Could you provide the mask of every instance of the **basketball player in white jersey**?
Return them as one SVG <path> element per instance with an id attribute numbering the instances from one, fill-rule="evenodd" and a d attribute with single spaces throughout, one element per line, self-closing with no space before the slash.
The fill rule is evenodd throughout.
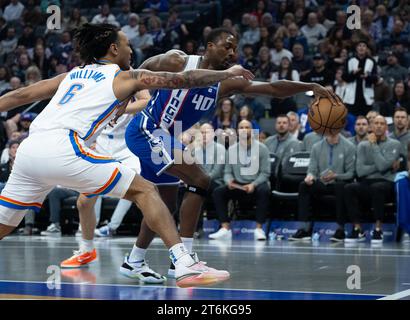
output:
<path id="1" fill-rule="evenodd" d="M 133 100 L 128 103 L 125 113 L 121 116 L 113 123 L 108 124 L 106 127 L 96 139 L 95 148 L 96 152 L 110 156 L 140 174 L 141 169 L 139 160 L 127 147 L 125 141 L 125 131 L 127 126 L 136 113 L 144 109 L 151 97 L 148 90 L 138 91 Z M 97 255 L 93 240 L 93 233 L 87 232 L 88 228 L 85 228 L 85 232 L 81 234 L 82 238 L 79 250 L 75 250 L 73 256 L 63 261 L 60 265 L 63 268 L 78 268 L 90 263 L 96 259 Z M 122 272 L 125 276 L 138 280 L 143 283 L 152 284 L 161 284 L 167 279 L 151 269 L 146 261 L 141 261 L 137 268 L 129 269 L 123 267 Z M 77 206 L 81 221 L 90 217 L 93 225 L 99 224 L 94 219 L 94 214 L 97 197 L 89 198 L 80 193 L 77 202 Z M 123 218 L 133 203 L 125 199 L 120 199 L 118 203 L 111 219 L 115 221 L 116 224 L 120 224 Z"/>
<path id="2" fill-rule="evenodd" d="M 0 98 L 0 113 L 30 102 L 52 97 L 51 101 L 31 125 L 29 137 L 20 145 L 10 177 L 0 196 L 0 239 L 7 235 L 21 222 L 27 209 L 39 211 L 47 194 L 58 184 L 77 191 L 89 197 L 105 194 L 135 202 L 141 210 L 149 228 L 159 235 L 169 250 L 171 261 L 176 265 L 177 285 L 181 287 L 199 286 L 219 282 L 217 278 L 207 273 L 207 268 L 202 264 L 194 260 L 181 241 L 170 213 L 160 197 L 155 187 L 132 170 L 111 158 L 91 151 L 87 146 L 94 136 L 97 136 L 115 115 L 124 111 L 124 106 L 121 102 L 128 100 L 135 92 L 145 89 L 166 88 L 186 88 L 207 86 L 229 78 L 240 76 L 250 80 L 254 77 L 250 72 L 237 65 L 225 71 L 198 70 L 176 73 L 141 70 L 128 70 L 131 53 L 128 39 L 122 31 L 117 31 L 114 26 L 86 24 L 76 31 L 75 36 L 81 58 L 85 65 L 49 80 L 45 80 L 24 88 L 13 91 Z M 98 59 L 109 60 L 110 64 L 99 65 Z"/>
<path id="3" fill-rule="evenodd" d="M 138 132 L 143 130 L 148 137 L 151 133 L 145 128 L 139 128 L 135 125 L 136 119 L 140 118 L 142 127 L 151 122 L 156 126 L 169 128 L 168 134 L 172 136 L 172 126 L 175 121 L 180 121 L 183 127 L 181 131 L 195 123 L 207 113 L 211 114 L 218 98 L 238 93 L 246 95 L 265 95 L 282 98 L 301 92 L 312 90 L 317 97 L 326 97 L 335 102 L 338 98 L 330 91 L 316 83 L 307 83 L 283 80 L 271 83 L 250 81 L 238 78 L 225 80 L 215 86 L 190 90 L 157 90 L 148 106 L 144 111 L 137 115 L 128 127 L 127 132 L 134 128 L 134 135 L 127 142 L 131 142 L 135 148 L 129 148 L 132 152 L 136 151 L 140 159 L 142 168 L 141 174 L 148 180 L 156 184 L 164 201 L 172 213 L 176 207 L 176 202 L 179 180 L 183 180 L 188 186 L 187 190 L 180 209 L 180 236 L 188 251 L 192 252 L 193 236 L 197 223 L 201 206 L 209 185 L 210 179 L 197 164 L 176 163 L 172 160 L 163 161 L 156 169 L 151 158 L 150 148 L 143 149 L 146 143 Z M 204 56 L 187 55 L 182 51 L 174 50 L 147 59 L 141 66 L 154 71 L 184 71 L 188 69 L 204 68 L 214 70 L 222 70 L 228 68 L 236 54 L 237 42 L 236 36 L 229 30 L 223 28 L 213 29 L 208 37 L 206 51 Z M 123 267 L 138 269 L 138 261 L 145 261 L 145 255 L 148 247 L 155 235 L 143 221 L 138 239 L 131 251 L 129 261 L 124 262 Z M 92 215 L 82 215 L 81 224 L 83 229 L 94 230 L 95 224 L 87 222 L 87 217 L 92 219 Z M 181 160 L 182 148 L 176 147 L 171 150 L 164 148 L 161 152 L 166 155 L 178 155 Z M 175 277 L 175 268 L 172 264 L 167 276 Z M 226 277 L 226 272 L 220 272 L 221 277 Z M 83 260 L 84 265 L 88 260 Z"/>

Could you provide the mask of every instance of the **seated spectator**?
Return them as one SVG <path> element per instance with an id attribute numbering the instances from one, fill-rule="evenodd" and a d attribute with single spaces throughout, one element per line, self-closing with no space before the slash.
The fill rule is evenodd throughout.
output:
<path id="1" fill-rule="evenodd" d="M 2 191 L 11 173 L 14 163 L 16 155 L 17 150 L 20 144 L 19 140 L 10 140 L 8 143 L 8 161 L 0 165 L 0 192 Z M 34 224 L 34 211 L 28 210 L 25 216 L 25 228 L 19 231 L 24 235 L 31 235 L 35 233 Z"/>
<path id="2" fill-rule="evenodd" d="M 276 68 L 276 67 L 271 61 L 269 48 L 264 46 L 259 49 L 258 58 L 258 63 L 254 74 L 255 76 L 255 80 L 262 81 L 269 81 L 269 79 L 271 79 L 272 74 Z"/>
<path id="3" fill-rule="evenodd" d="M 325 86 L 332 85 L 334 80 L 334 74 L 330 71 L 325 68 L 325 58 L 322 54 L 318 53 L 314 55 L 313 60 L 313 69 L 309 72 L 306 75 L 302 80 L 306 82 L 314 82 L 318 83 L 323 86 Z"/>
<path id="4" fill-rule="evenodd" d="M 13 52 L 16 48 L 17 47 L 18 39 L 16 35 L 16 29 L 12 27 L 8 27 L 6 37 L 2 40 L 0 42 L 0 61 L 5 61 L 5 55 L 6 55 Z"/>
<path id="5" fill-rule="evenodd" d="M 8 162 L 9 160 L 9 142 L 12 141 L 21 142 L 23 137 L 22 136 L 21 132 L 17 131 L 15 131 L 10 134 L 10 136 L 9 141 L 3 150 L 1 154 L 0 164 L 3 164 Z"/>
<path id="6" fill-rule="evenodd" d="M 145 57 L 154 44 L 152 36 L 147 31 L 147 27 L 144 21 L 140 21 L 138 31 L 139 29 L 139 34 L 133 38 L 130 42 L 131 45 L 135 51 L 136 57 L 136 61 L 135 61 L 138 66 L 145 60 Z"/>
<path id="7" fill-rule="evenodd" d="M 270 153 L 276 155 L 278 158 L 278 163 L 282 163 L 293 153 L 300 150 L 300 143 L 294 136 L 290 134 L 289 129 L 290 121 L 287 115 L 282 115 L 277 116 L 275 126 L 276 134 L 266 139 L 265 144 L 268 149 Z M 277 166 L 277 170 L 280 168 Z M 277 172 L 274 173 L 277 174 Z"/>
<path id="8" fill-rule="evenodd" d="M 373 125 L 374 119 L 380 114 L 379 112 L 374 110 L 370 110 L 366 115 L 367 120 L 368 118 L 369 126 L 369 133 L 371 133 L 373 129 Z"/>
<path id="9" fill-rule="evenodd" d="M 50 66 L 50 59 L 47 58 L 45 50 L 43 45 L 42 44 L 38 44 L 35 46 L 33 58 L 32 60 L 34 64 L 38 67 L 41 72 L 41 76 L 43 79 L 47 79 L 48 77 L 49 70 Z"/>
<path id="10" fill-rule="evenodd" d="M 256 16 L 251 15 L 249 19 L 249 28 L 244 33 L 243 31 L 242 37 L 240 41 L 240 48 L 242 48 L 246 44 L 254 45 L 258 43 L 260 39 L 260 33 L 258 20 Z"/>
<path id="11" fill-rule="evenodd" d="M 25 85 L 27 86 L 42 80 L 42 77 L 40 69 L 37 66 L 33 65 L 29 67 L 26 72 L 26 78 Z"/>
<path id="12" fill-rule="evenodd" d="M 304 132 L 303 134 L 300 129 L 299 116 L 296 112 L 292 111 L 291 111 L 286 114 L 289 119 L 289 132 L 291 136 L 300 141 L 302 141 L 304 136 Z"/>
<path id="13" fill-rule="evenodd" d="M 21 133 L 21 138 L 23 139 L 27 137 L 29 133 L 29 128 L 33 120 L 35 119 L 36 115 L 35 113 L 27 112 L 26 113 L 18 114 L 12 118 L 6 121 L 9 128 L 9 133 L 17 131 Z"/>
<path id="14" fill-rule="evenodd" d="M 16 0 L 11 0 L 9 5 L 6 6 L 3 15 L 4 19 L 8 22 L 18 21 L 22 16 L 25 7 L 24 6 L 20 1 Z"/>
<path id="15" fill-rule="evenodd" d="M 278 68 L 278 71 L 272 73 L 271 82 L 279 80 L 284 80 L 299 81 L 300 79 L 298 71 L 294 69 L 290 59 L 287 57 L 283 57 Z"/>
<path id="16" fill-rule="evenodd" d="M 116 16 L 116 19 L 119 24 L 121 27 L 127 24 L 129 20 L 129 17 L 131 13 L 130 2 L 129 0 L 122 0 L 121 12 Z"/>
<path id="17" fill-rule="evenodd" d="M 383 67 L 382 66 L 381 75 L 388 83 L 394 84 L 392 83 L 399 81 L 403 81 L 407 78 L 408 74 L 408 73 L 407 69 L 399 64 L 397 55 L 393 52 L 389 52 L 387 59 L 387 65 Z"/>
<path id="18" fill-rule="evenodd" d="M 186 26 L 178 17 L 179 13 L 175 8 L 169 10 L 169 16 L 165 27 L 165 31 L 170 42 L 170 48 L 171 48 L 177 43 L 182 43 L 189 34 L 188 28 Z"/>
<path id="19" fill-rule="evenodd" d="M 73 50 L 73 45 L 71 40 L 71 36 L 70 32 L 66 31 L 64 31 L 61 35 L 60 43 L 53 48 L 53 52 L 52 52 L 55 57 L 57 57 L 59 63 L 62 64 L 67 64 L 69 57 Z"/>
<path id="20" fill-rule="evenodd" d="M 305 57 L 305 52 L 302 44 L 296 43 L 295 43 L 292 48 L 293 57 L 292 60 L 292 64 L 295 70 L 299 72 L 301 78 L 303 78 L 311 71 L 313 67 L 312 60 Z"/>
<path id="21" fill-rule="evenodd" d="M 399 107 L 395 110 L 393 119 L 394 125 L 394 129 L 390 136 L 390 138 L 397 140 L 401 143 L 401 147 L 400 154 L 403 155 L 407 155 L 407 146 L 410 142 L 410 132 L 408 129 L 409 122 L 408 118 L 408 114 L 407 110 L 401 107 Z"/>
<path id="22" fill-rule="evenodd" d="M 46 236 L 52 236 L 61 235 L 61 228 L 60 224 L 61 210 L 62 201 L 67 198 L 74 196 L 78 197 L 79 193 L 75 191 L 61 187 L 62 186 L 56 186 L 48 195 L 49 204 L 50 212 L 50 224 L 45 231 L 41 231 L 41 235 Z"/>
<path id="23" fill-rule="evenodd" d="M 65 28 L 68 31 L 72 31 L 75 29 L 80 27 L 84 24 L 88 22 L 88 21 L 87 17 L 81 15 L 80 9 L 75 7 L 74 7 L 71 12 L 69 19 L 66 21 Z"/>
<path id="24" fill-rule="evenodd" d="M 105 23 L 114 25 L 119 28 L 121 26 L 120 25 L 113 14 L 110 13 L 110 8 L 108 4 L 105 4 L 101 6 L 101 12 L 95 16 L 93 18 L 91 22 L 92 23 L 94 24 L 99 23 Z"/>
<path id="25" fill-rule="evenodd" d="M 265 131 L 261 131 L 259 134 L 259 142 L 265 144 L 266 140 L 266 139 L 270 137 L 270 134 L 269 133 Z"/>
<path id="26" fill-rule="evenodd" d="M 389 108 L 388 104 L 391 99 L 392 93 L 392 91 L 389 85 L 386 81 L 384 81 L 383 77 L 379 77 L 379 78 L 374 87 L 374 100 L 373 109 L 375 110 L 379 110 L 381 115 L 386 116 L 390 116 L 387 114 L 393 110 L 389 111 Z"/>
<path id="27" fill-rule="evenodd" d="M 274 46 L 274 49 L 270 50 L 271 57 L 271 61 L 274 65 L 279 66 L 281 61 L 283 57 L 287 57 L 290 61 L 293 57 L 293 54 L 288 50 L 283 47 L 283 39 L 281 38 L 275 38 L 273 42 Z"/>
<path id="28" fill-rule="evenodd" d="M 374 34 L 374 40 L 378 43 L 380 43 L 383 38 L 387 38 L 391 35 L 393 28 L 394 23 L 393 16 L 389 16 L 387 9 L 384 5 L 381 4 L 376 7 L 376 18 L 373 23 L 373 27 L 378 31 Z"/>
<path id="29" fill-rule="evenodd" d="M 335 79 L 333 83 L 333 87 L 335 94 L 337 94 L 343 101 L 344 94 L 345 96 L 346 87 L 346 83 L 343 79 L 342 74 L 343 76 L 343 68 L 338 68 L 335 74 Z"/>
<path id="30" fill-rule="evenodd" d="M 307 23 L 307 24 L 302 27 L 301 30 L 302 34 L 306 37 L 310 50 L 311 53 L 315 52 L 315 49 L 318 44 L 320 40 L 326 37 L 327 30 L 326 29 L 323 25 L 319 23 L 318 18 L 316 13 L 312 12 L 308 14 Z"/>
<path id="31" fill-rule="evenodd" d="M 302 150 L 309 152 L 311 152 L 313 145 L 323 139 L 323 136 L 316 133 L 317 132 L 312 131 L 304 136 L 301 147 Z"/>
<path id="32" fill-rule="evenodd" d="M 287 28 L 288 32 L 288 36 L 284 39 L 284 47 L 289 50 L 292 50 L 295 44 L 299 44 L 303 46 L 304 53 L 305 52 L 309 52 L 309 49 L 306 37 L 299 31 L 299 27 L 295 23 L 291 23 Z"/>
<path id="33" fill-rule="evenodd" d="M 213 198 L 222 228 L 215 233 L 208 235 L 212 239 L 228 239 L 232 238 L 232 232 L 230 229 L 230 223 L 228 215 L 228 201 L 232 199 L 237 199 L 250 198 L 256 205 L 256 220 L 257 224 L 254 235 L 255 240 L 266 240 L 266 236 L 262 226 L 265 222 L 268 211 L 270 195 L 270 187 L 268 181 L 270 174 L 269 151 L 265 146 L 255 139 L 252 133 L 252 126 L 250 122 L 246 120 L 242 120 L 239 124 L 238 129 L 239 141 L 229 148 L 227 154 L 227 164 L 225 165 L 224 178 L 225 185 L 217 188 L 213 193 Z"/>
<path id="34" fill-rule="evenodd" d="M 376 223 L 372 236 L 372 243 L 382 243 L 383 238 L 382 223 L 384 216 L 384 205 L 387 200 L 393 197 L 394 193 L 394 180 L 395 174 L 394 169 L 397 165 L 401 146 L 399 142 L 386 136 L 387 128 L 387 123 L 383 116 L 378 115 L 374 120 L 372 127 L 373 132 L 368 135 L 368 140 L 360 143 L 357 148 L 357 153 L 356 170 L 359 181 L 345 185 L 345 202 L 350 220 L 354 225 L 352 231 L 345 241 L 349 242 L 364 241 L 366 237 L 361 228 L 360 217 L 360 205 L 370 204 L 374 211 L 374 216 Z"/>
<path id="35" fill-rule="evenodd" d="M 138 35 L 139 31 L 139 23 L 140 19 L 138 15 L 135 13 L 131 13 L 129 16 L 128 20 L 128 24 L 124 25 L 121 29 L 126 35 L 129 40 L 130 41 L 136 37 Z"/>
<path id="36" fill-rule="evenodd" d="M 31 24 L 27 24 L 24 26 L 23 33 L 19 38 L 18 43 L 18 45 L 22 45 L 26 47 L 27 48 L 33 48 L 35 44 L 36 39 L 35 38 L 33 27 Z"/>
<path id="37" fill-rule="evenodd" d="M 269 47 L 271 46 L 271 42 L 269 33 L 268 28 L 264 27 L 260 27 L 260 40 L 253 46 L 255 51 L 255 52 L 259 52 L 260 48 L 263 47 Z"/>
<path id="38" fill-rule="evenodd" d="M 158 53 L 162 53 L 163 49 L 162 48 L 162 41 L 165 36 L 165 32 L 163 28 L 162 27 L 162 22 L 160 18 L 156 16 L 149 17 L 148 24 L 149 33 L 152 37 L 154 46 L 157 50 L 153 52 L 153 53 L 157 53 L 155 52 L 158 51 Z"/>
<path id="39" fill-rule="evenodd" d="M 253 130 L 257 130 L 259 134 L 260 128 L 260 127 L 256 120 L 254 118 L 253 112 L 251 108 L 247 105 L 245 105 L 241 107 L 239 111 L 239 117 L 238 122 L 240 122 L 242 120 L 247 120 L 251 122 Z"/>
<path id="40" fill-rule="evenodd" d="M 344 185 L 354 179 L 355 165 L 355 147 L 339 133 L 334 135 L 329 135 L 319 142 L 314 145 L 311 152 L 309 165 L 306 177 L 299 185 L 298 208 L 298 220 L 305 222 L 305 226 L 299 230 L 289 238 L 290 241 L 307 240 L 311 240 L 312 226 L 311 222 L 312 215 L 311 210 L 312 198 L 322 195 L 334 195 L 336 198 L 336 219 L 338 228 L 331 240 L 336 241 L 343 241 L 345 237 L 344 227 L 345 221 L 344 190 Z"/>
<path id="41" fill-rule="evenodd" d="M 393 91 L 393 96 L 391 100 L 389 100 L 385 107 L 381 109 L 381 113 L 385 116 L 389 116 L 389 117 L 393 116 L 395 109 L 398 107 L 406 109 L 409 114 L 410 110 L 410 98 L 409 93 L 403 81 L 399 81 L 394 84 Z"/>
<path id="42" fill-rule="evenodd" d="M 358 116 L 356 119 L 355 124 L 355 135 L 347 139 L 357 147 L 360 142 L 367 140 L 367 137 L 369 129 L 369 121 L 366 117 L 362 116 Z"/>
<path id="43" fill-rule="evenodd" d="M 407 146 L 408 153 L 407 154 L 407 171 L 403 171 L 398 173 L 395 178 L 395 185 L 397 204 L 397 218 L 398 226 L 402 228 L 407 234 L 410 234 L 410 142 Z"/>
<path id="44" fill-rule="evenodd" d="M 154 10 L 156 12 L 166 12 L 169 10 L 168 1 L 166 0 L 147 0 L 149 1 L 145 1 L 145 8 L 150 10 Z"/>
<path id="45" fill-rule="evenodd" d="M 232 141 L 231 140 L 235 138 L 235 130 L 237 127 L 238 122 L 237 111 L 234 104 L 233 100 L 229 98 L 226 98 L 221 100 L 216 110 L 215 115 L 211 123 L 215 131 L 218 141 L 226 145 L 230 145 Z"/>
<path id="46" fill-rule="evenodd" d="M 0 67 L 0 93 L 4 91 L 5 90 L 10 88 L 10 82 L 9 84 L 10 78 L 10 72 L 8 68 L 6 66 L 2 65 Z"/>
<path id="47" fill-rule="evenodd" d="M 251 72 L 255 72 L 256 67 L 258 62 L 256 58 L 254 57 L 253 46 L 249 44 L 245 44 L 243 48 L 243 57 L 241 57 L 240 62 L 241 65 L 245 68 L 251 71 Z"/>

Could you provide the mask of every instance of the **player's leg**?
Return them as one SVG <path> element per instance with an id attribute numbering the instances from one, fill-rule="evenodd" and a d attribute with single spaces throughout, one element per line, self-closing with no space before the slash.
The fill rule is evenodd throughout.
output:
<path id="1" fill-rule="evenodd" d="M 79 250 L 74 251 L 74 254 L 69 258 L 61 262 L 60 266 L 63 268 L 76 268 L 88 266 L 91 262 L 95 261 L 97 257 L 97 253 L 93 242 L 94 236 L 94 232 L 96 225 L 96 217 L 94 209 L 98 197 L 87 198 L 84 194 L 80 194 L 77 200 L 77 206 L 79 214 L 80 224 L 82 232 L 82 238 L 80 242 L 80 246 Z"/>
<path id="2" fill-rule="evenodd" d="M 16 227 L 14 226 L 10 226 L 0 223 L 0 240 L 1 240 L 7 235 L 11 233 Z"/>
<path id="3" fill-rule="evenodd" d="M 124 264 L 120 267 L 120 272 L 124 275 L 131 278 L 136 278 L 145 282 L 156 283 L 160 283 L 166 280 L 166 278 L 162 276 L 158 277 L 158 273 L 154 273 L 151 277 L 152 269 L 146 271 L 143 265 L 147 265 L 145 257 L 146 257 L 147 249 L 154 238 L 156 234 L 148 226 L 144 218 L 142 221 L 140 231 L 136 242 L 129 256 L 125 258 Z M 178 185 L 174 184 L 175 185 L 158 185 L 159 192 L 162 199 L 170 212 L 175 214 L 176 206 L 176 201 L 178 190 Z M 181 238 L 182 241 L 190 254 L 193 245 L 186 242 L 185 238 Z M 147 272 L 149 277 L 143 277 Z M 175 272 L 173 268 L 173 278 Z M 161 278 L 163 281 L 160 282 Z"/>

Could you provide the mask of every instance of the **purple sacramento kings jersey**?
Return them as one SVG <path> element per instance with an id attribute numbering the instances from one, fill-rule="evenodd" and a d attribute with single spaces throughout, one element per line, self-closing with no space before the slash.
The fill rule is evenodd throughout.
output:
<path id="1" fill-rule="evenodd" d="M 203 118 L 207 117 L 214 112 L 219 88 L 219 83 L 205 88 L 165 90 L 167 89 L 159 89 L 154 92 L 153 96 L 144 110 L 136 115 L 127 127 L 125 137 L 128 148 L 140 159 L 141 167 L 141 176 L 150 181 L 158 185 L 171 185 L 179 183 L 179 178 L 169 175 L 164 172 L 174 163 L 174 149 L 183 150 L 186 148 L 178 141 L 177 135 L 190 128 Z M 184 71 L 198 68 L 201 56 L 189 56 L 186 66 Z"/>
<path id="2" fill-rule="evenodd" d="M 182 125 L 182 131 L 187 130 L 201 119 L 207 117 L 215 111 L 216 102 L 219 88 L 219 83 L 209 87 L 189 89 L 177 89 L 173 90 L 163 89 L 156 90 L 144 111 L 149 114 L 157 126 L 168 130 L 172 136 L 173 132 L 175 121 L 180 121 Z M 187 64 L 184 71 L 198 68 L 201 56 L 189 56 Z"/>

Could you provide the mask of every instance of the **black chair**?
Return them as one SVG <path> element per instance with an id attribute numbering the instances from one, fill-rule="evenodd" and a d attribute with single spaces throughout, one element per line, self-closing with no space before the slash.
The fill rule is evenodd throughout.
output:
<path id="1" fill-rule="evenodd" d="M 282 200 L 296 200 L 298 196 L 298 191 L 299 185 L 304 179 L 306 175 L 308 168 L 310 160 L 310 152 L 296 152 L 290 156 L 280 165 L 277 180 L 277 187 L 272 191 L 273 197 Z"/>
<path id="2" fill-rule="evenodd" d="M 276 186 L 277 178 L 277 174 L 276 174 L 278 166 L 279 166 L 279 160 L 278 156 L 273 153 L 270 153 L 269 155 L 270 167 L 270 178 L 269 178 L 271 186 L 271 189 L 274 189 Z"/>

